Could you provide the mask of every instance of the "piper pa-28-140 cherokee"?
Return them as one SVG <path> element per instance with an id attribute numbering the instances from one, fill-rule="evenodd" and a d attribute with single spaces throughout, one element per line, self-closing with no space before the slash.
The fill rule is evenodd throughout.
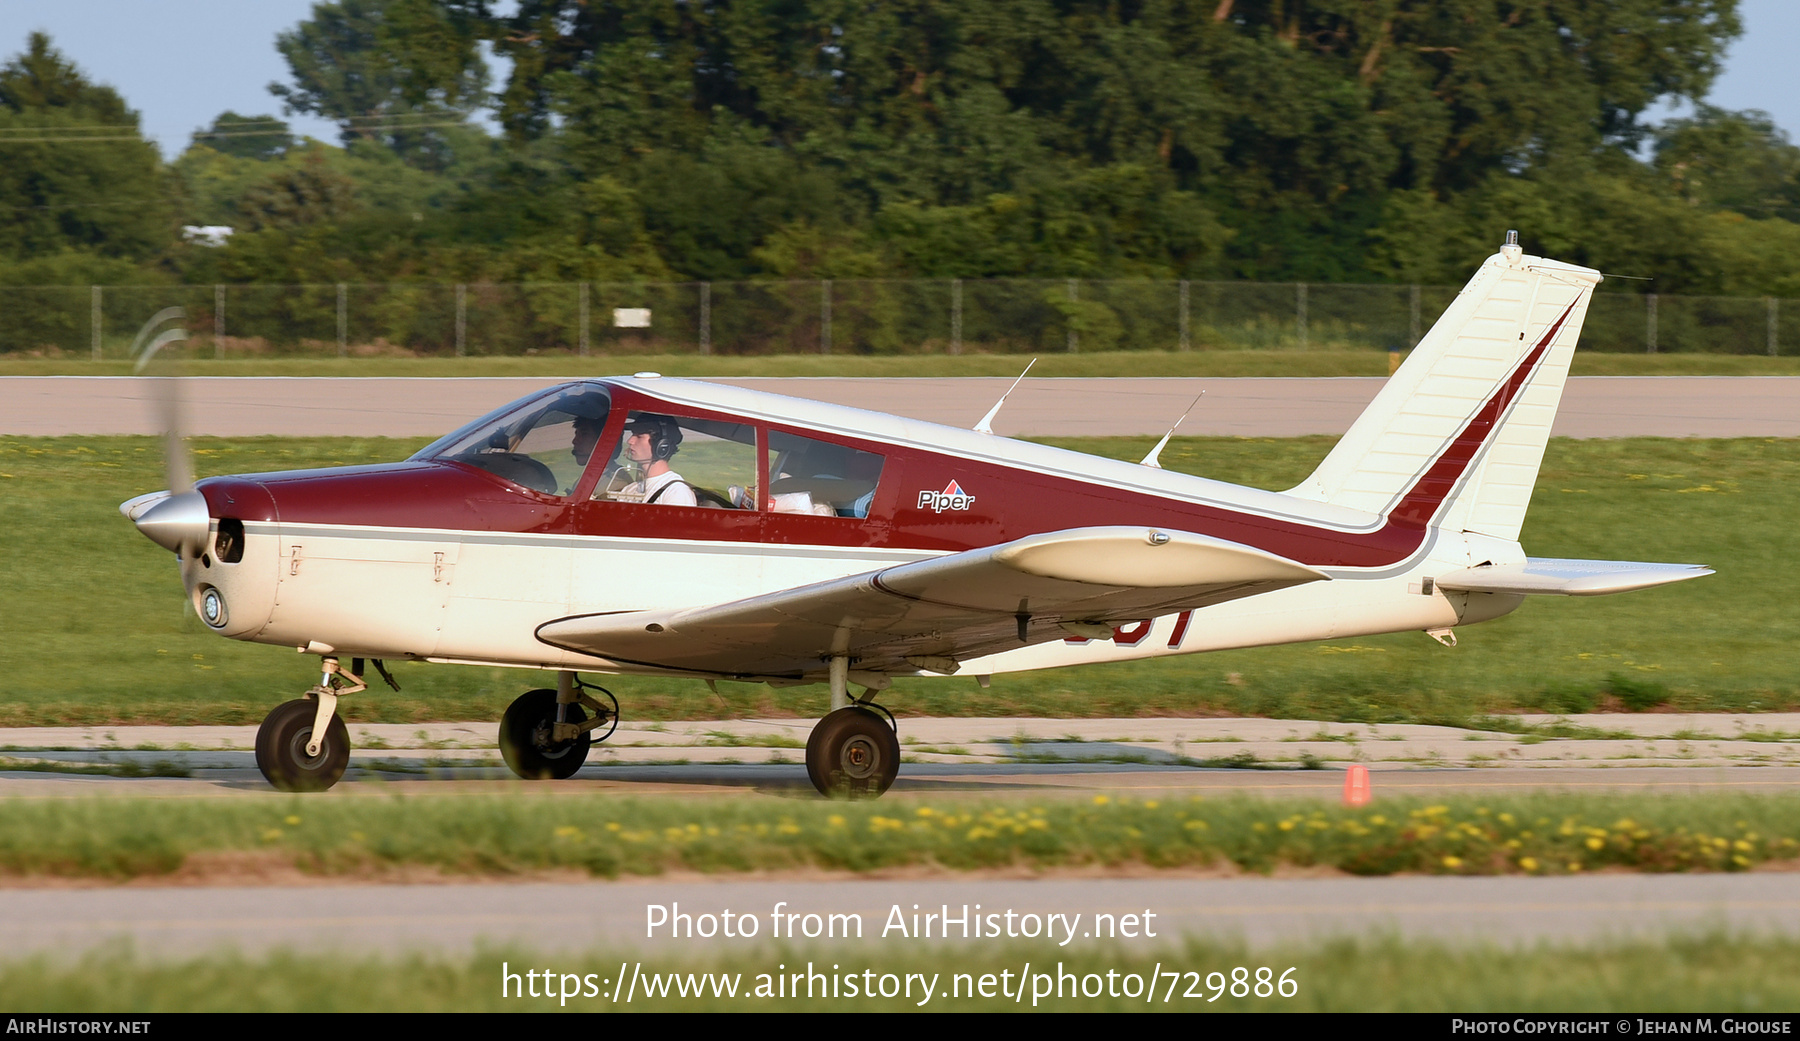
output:
<path id="1" fill-rule="evenodd" d="M 620 673 L 830 686 L 833 710 L 812 730 L 805 760 L 820 791 L 880 795 L 896 778 L 900 752 L 893 716 L 871 699 L 897 675 L 994 673 L 1418 629 L 1453 645 L 1454 627 L 1506 615 L 1531 594 L 1593 595 L 1638 589 L 1711 573 L 1698 565 L 1528 558 L 1517 541 L 1598 271 L 1525 255 L 1509 234 L 1311 477 L 1283 494 L 1241 487 L 1127 463 L 966 430 L 656 374 L 572 382 L 526 396 L 395 464 L 213 478 L 130 500 L 120 508 L 151 539 L 174 552 L 198 617 L 224 637 L 297 648 L 322 658 L 322 682 L 266 717 L 255 744 L 260 770 L 279 789 L 325 789 L 342 777 L 350 747 L 336 699 L 363 689 L 361 660 L 405 659 L 555 670 L 558 687 L 525 692 L 504 713 L 498 740 L 509 767 L 525 778 L 568 778 L 618 722 L 617 701 L 577 673 Z"/>

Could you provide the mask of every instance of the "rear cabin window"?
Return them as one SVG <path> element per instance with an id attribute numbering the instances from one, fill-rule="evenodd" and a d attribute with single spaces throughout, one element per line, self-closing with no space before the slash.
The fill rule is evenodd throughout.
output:
<path id="1" fill-rule="evenodd" d="M 882 474 L 885 458 L 875 453 L 789 433 L 772 431 L 769 437 L 771 478 L 766 506 L 772 512 L 866 519 Z"/>

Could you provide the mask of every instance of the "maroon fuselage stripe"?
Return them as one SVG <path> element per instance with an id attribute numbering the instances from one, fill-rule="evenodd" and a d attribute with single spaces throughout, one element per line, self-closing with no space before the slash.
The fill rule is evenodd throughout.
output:
<path id="1" fill-rule="evenodd" d="M 528 491 L 490 474 L 456 463 L 420 462 L 207 479 L 199 484 L 214 516 L 297 524 L 435 529 L 440 530 L 955 552 L 1073 527 L 1147 524 L 1200 533 L 1252 546 L 1316 567 L 1375 568 L 1402 562 L 1422 545 L 1427 528 L 1530 379 L 1571 312 L 1571 304 L 1391 509 L 1382 526 L 1372 531 L 1348 532 L 1242 510 L 1178 500 L 931 450 L 827 434 L 778 423 L 769 427 L 846 444 L 886 457 L 870 518 L 859 519 L 575 500 Z M 738 422 L 741 417 L 658 401 L 628 386 L 612 386 L 613 406 L 602 444 L 616 438 L 628 409 L 644 409 Z M 920 491 L 946 488 L 952 480 L 973 497 L 967 509 L 937 512 L 917 506 Z"/>

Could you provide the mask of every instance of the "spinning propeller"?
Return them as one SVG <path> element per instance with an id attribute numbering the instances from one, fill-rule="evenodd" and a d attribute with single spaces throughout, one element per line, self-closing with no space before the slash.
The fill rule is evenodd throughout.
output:
<path id="1" fill-rule="evenodd" d="M 174 376 L 151 377 L 164 428 L 166 473 L 170 489 L 136 497 L 121 504 L 120 510 L 149 540 L 184 557 L 198 556 L 208 542 L 211 519 L 204 497 L 193 488 L 193 467 L 181 433 L 179 385 Z M 184 320 L 186 314 L 181 307 L 170 307 L 154 315 L 142 328 L 133 342 L 134 374 L 141 376 L 163 346 L 188 339 L 185 326 L 161 327 Z"/>

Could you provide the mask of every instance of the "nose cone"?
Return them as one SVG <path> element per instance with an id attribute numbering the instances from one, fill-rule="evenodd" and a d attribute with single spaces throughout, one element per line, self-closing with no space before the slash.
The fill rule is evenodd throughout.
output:
<path id="1" fill-rule="evenodd" d="M 159 492 L 133 498 L 120 505 L 121 513 L 133 522 L 146 537 L 160 546 L 175 552 L 196 555 L 205 547 L 210 534 L 211 517 L 204 496 L 196 490 L 181 493 Z"/>

